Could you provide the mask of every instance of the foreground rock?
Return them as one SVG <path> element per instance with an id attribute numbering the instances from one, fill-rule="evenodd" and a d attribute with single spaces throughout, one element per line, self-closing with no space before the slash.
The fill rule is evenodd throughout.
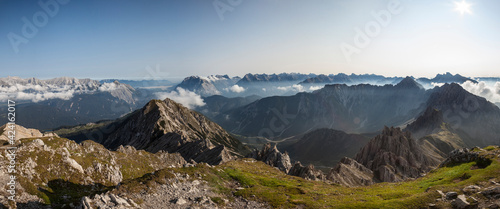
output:
<path id="1" fill-rule="evenodd" d="M 263 146 L 262 150 L 259 151 L 257 150 L 253 152 L 249 155 L 247 157 L 253 158 L 259 161 L 261 161 L 273 167 L 275 167 L 286 173 L 290 173 L 289 172 L 292 167 L 291 163 L 290 158 L 287 153 L 282 153 L 277 149 L 276 144 L 275 144 L 268 143 Z"/>
<path id="2" fill-rule="evenodd" d="M 159 209 L 170 208 L 174 209 L 197 208 L 270 208 L 268 205 L 254 201 L 247 200 L 240 197 L 235 197 L 230 201 L 225 197 L 213 190 L 206 181 L 202 180 L 200 175 L 191 176 L 187 174 L 173 173 L 174 178 L 165 179 L 165 182 L 149 181 L 145 181 L 136 186 L 126 184 L 115 189 L 105 194 L 99 195 L 92 197 L 84 197 L 79 204 L 81 208 L 87 209 L 108 208 L 138 208 Z M 139 192 L 130 193 L 130 190 L 138 190 Z M 143 184 L 147 184 L 147 186 L 140 186 Z"/>
<path id="3" fill-rule="evenodd" d="M 353 159 L 345 157 L 337 164 L 335 168 L 331 169 L 326 178 L 328 180 L 338 184 L 351 187 L 362 186 L 366 186 L 374 184 L 373 178 L 374 176 L 372 171 L 364 166 Z"/>
<path id="4" fill-rule="evenodd" d="M 324 181 L 327 179 L 326 178 L 322 171 L 314 169 L 314 165 L 310 164 L 307 166 L 303 166 L 300 162 L 296 162 L 289 172 L 288 174 L 290 175 L 297 176 L 303 178 L 307 180 L 320 181 Z"/>

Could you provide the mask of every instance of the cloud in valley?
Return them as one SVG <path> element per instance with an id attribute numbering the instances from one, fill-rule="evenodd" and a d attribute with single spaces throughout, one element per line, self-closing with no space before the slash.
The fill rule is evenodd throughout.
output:
<path id="1" fill-rule="evenodd" d="M 318 90 L 322 88 L 322 86 L 310 86 L 309 91 L 313 91 Z"/>
<path id="2" fill-rule="evenodd" d="M 168 98 L 173 100 L 185 106 L 190 109 L 201 106 L 204 106 L 205 104 L 201 96 L 191 91 L 186 90 L 182 88 L 178 87 L 175 91 L 167 92 L 161 92 L 155 93 L 156 97 L 163 100 L 163 99 Z"/>
<path id="3" fill-rule="evenodd" d="M 59 99 L 68 100 L 72 98 L 76 91 L 67 87 L 48 86 L 44 86 L 28 84 L 28 85 L 15 84 L 13 85 L 0 87 L 0 101 L 4 102 L 10 99 L 20 101 L 27 101 L 38 102 L 47 100 L 52 99 Z"/>
<path id="4" fill-rule="evenodd" d="M 226 88 L 223 90 L 230 91 L 236 93 L 241 93 L 245 91 L 246 89 L 238 85 L 234 85 L 228 88 Z"/>
<path id="5" fill-rule="evenodd" d="M 482 81 L 476 84 L 469 81 L 467 81 L 461 85 L 463 88 L 471 93 L 485 98 L 491 102 L 495 103 L 496 102 L 500 102 L 500 82 L 492 83 L 487 83 Z"/>

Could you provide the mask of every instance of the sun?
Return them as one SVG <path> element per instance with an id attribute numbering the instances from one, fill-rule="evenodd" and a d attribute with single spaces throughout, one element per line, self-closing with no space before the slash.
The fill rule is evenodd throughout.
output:
<path id="1" fill-rule="evenodd" d="M 455 2 L 455 10 L 461 13 L 461 15 L 464 15 L 465 13 L 472 14 L 471 7 L 472 5 L 468 3 L 464 0 L 461 1 L 463 2 Z"/>

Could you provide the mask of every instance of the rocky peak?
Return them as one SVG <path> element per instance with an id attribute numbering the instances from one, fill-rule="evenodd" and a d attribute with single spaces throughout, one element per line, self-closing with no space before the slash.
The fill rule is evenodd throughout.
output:
<path id="1" fill-rule="evenodd" d="M 277 168 L 286 173 L 288 173 L 292 167 L 291 163 L 290 158 L 287 153 L 282 153 L 277 149 L 276 144 L 266 143 L 260 151 L 256 150 L 249 155 L 248 157 L 250 157 L 263 162 L 269 165 Z"/>
<path id="2" fill-rule="evenodd" d="M 396 87 L 406 89 L 424 89 L 422 85 L 418 83 L 411 77 L 406 77 L 397 84 Z"/>
<path id="3" fill-rule="evenodd" d="M 411 136 L 410 132 L 403 132 L 400 128 L 388 127 L 384 127 L 382 133 L 374 138 L 364 147 L 360 151 L 354 159 L 374 172 L 374 177 L 380 181 L 389 182 L 396 182 L 405 180 L 409 178 L 415 178 L 419 177 L 423 174 L 439 164 L 439 161 L 425 154 L 421 148 Z"/>
<path id="4" fill-rule="evenodd" d="M 108 138 L 102 141 L 105 146 L 115 150 L 121 145 L 129 145 L 133 146 L 137 149 L 143 149 L 151 152 L 166 151 L 171 153 L 176 152 L 180 153 L 186 160 L 194 160 L 197 162 L 205 162 L 211 164 L 218 164 L 230 160 L 236 156 L 240 156 L 249 152 L 248 148 L 215 123 L 209 120 L 202 115 L 185 107 L 178 103 L 168 98 L 162 101 L 160 100 L 152 100 L 141 109 L 134 112 L 122 120 L 117 121 L 114 125 L 118 127 Z"/>

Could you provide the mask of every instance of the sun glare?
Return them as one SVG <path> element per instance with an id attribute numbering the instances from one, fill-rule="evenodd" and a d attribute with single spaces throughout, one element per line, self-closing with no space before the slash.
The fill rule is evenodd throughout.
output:
<path id="1" fill-rule="evenodd" d="M 460 2 L 455 2 L 455 10 L 459 12 L 462 15 L 467 14 L 465 13 L 472 14 L 471 8 L 471 4 L 468 3 L 464 0 Z"/>

